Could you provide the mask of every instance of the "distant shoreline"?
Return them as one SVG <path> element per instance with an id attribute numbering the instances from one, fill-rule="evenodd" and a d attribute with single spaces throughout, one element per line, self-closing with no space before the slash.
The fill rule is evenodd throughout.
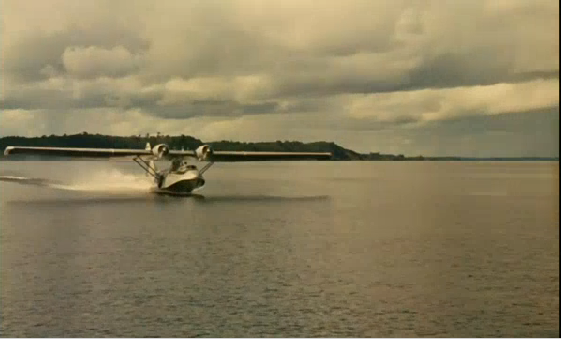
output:
<path id="1" fill-rule="evenodd" d="M 9 136 L 0 138 L 0 147 L 3 151 L 8 146 L 40 146 L 63 147 L 112 148 L 137 148 L 144 149 L 147 142 L 153 145 L 163 143 L 169 145 L 171 149 L 194 149 L 203 144 L 211 145 L 214 149 L 228 151 L 257 151 L 302 152 L 330 152 L 334 155 L 331 161 L 435 161 L 461 162 L 558 162 L 560 157 L 488 157 L 484 158 L 448 156 L 432 157 L 419 155 L 411 157 L 400 154 L 383 154 L 378 152 L 360 153 L 343 147 L 331 142 L 322 142 L 303 143 L 298 141 L 248 142 L 223 141 L 205 142 L 191 136 L 184 135 L 176 136 L 163 135 L 151 136 L 147 135 L 117 136 L 84 133 L 59 136 L 55 135 L 36 137 Z M 65 161 L 69 159 L 60 159 L 39 157 L 25 158 L 17 156 L 7 157 L 0 153 L 0 161 Z"/>

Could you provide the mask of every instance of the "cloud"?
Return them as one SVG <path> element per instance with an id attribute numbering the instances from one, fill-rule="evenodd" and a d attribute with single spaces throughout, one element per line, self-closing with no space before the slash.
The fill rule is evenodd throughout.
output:
<path id="1" fill-rule="evenodd" d="M 34 129 L 21 120 L 26 113 L 34 119 L 51 118 L 54 122 L 36 131 L 49 134 L 48 129 L 82 130 L 99 126 L 93 122 L 106 121 L 97 128 L 123 134 L 135 134 L 142 129 L 156 128 L 219 137 L 211 128 L 228 135 L 240 125 L 239 138 L 259 140 L 281 133 L 291 134 L 296 139 L 356 140 L 352 133 L 368 135 L 360 148 L 376 147 L 372 133 L 393 133 L 385 136 L 405 149 L 414 148 L 400 136 L 441 121 L 476 116 L 525 114 L 558 106 L 559 76 L 559 4 L 552 0 L 498 2 L 491 0 L 458 1 L 416 0 L 375 1 L 368 0 L 338 1 L 296 1 L 268 2 L 253 0 L 225 1 L 99 1 L 79 4 L 71 0 L 33 1 L 5 0 L 3 4 L 2 26 L 2 120 L 9 123 L 0 127 L 0 134 L 29 132 Z"/>
<path id="2" fill-rule="evenodd" d="M 104 76 L 111 77 L 121 77 L 130 74 L 139 67 L 139 63 L 138 59 L 122 46 L 117 46 L 111 49 L 106 49 L 94 46 L 88 47 L 70 47 L 66 48 L 62 56 L 62 61 L 64 68 L 69 75 L 76 77 L 95 78 Z"/>
<path id="3" fill-rule="evenodd" d="M 504 83 L 491 85 L 447 88 L 448 89 L 426 89 L 403 92 L 380 93 L 365 95 L 353 96 L 348 106 L 349 115 L 356 118 L 364 118 L 373 117 L 383 121 L 402 120 L 408 117 L 415 117 L 415 121 L 443 120 L 466 115 L 490 115 L 521 112 L 552 107 L 559 103 L 559 82 L 555 80 L 538 80 L 524 83 Z"/>

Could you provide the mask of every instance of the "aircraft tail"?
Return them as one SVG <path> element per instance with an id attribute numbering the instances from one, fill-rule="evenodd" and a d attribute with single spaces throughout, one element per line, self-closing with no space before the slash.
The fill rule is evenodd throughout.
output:
<path id="1" fill-rule="evenodd" d="M 145 162 L 147 166 L 148 166 L 152 169 L 154 173 L 157 173 L 157 169 L 154 161 L 150 160 L 152 161 L 147 161 Z M 145 150 L 150 150 L 152 149 L 150 143 L 148 142 L 145 147 Z M 146 176 L 150 176 L 150 174 L 146 173 Z"/>

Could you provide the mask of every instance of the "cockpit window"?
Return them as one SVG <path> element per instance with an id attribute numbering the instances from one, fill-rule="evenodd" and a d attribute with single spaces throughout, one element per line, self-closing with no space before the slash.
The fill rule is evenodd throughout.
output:
<path id="1" fill-rule="evenodd" d="M 195 170 L 198 168 L 194 165 L 187 165 L 187 163 L 183 161 L 173 161 L 170 168 L 170 171 L 174 173 L 180 174 L 184 174 L 186 171 L 191 170 Z"/>
<path id="2" fill-rule="evenodd" d="M 181 167 L 182 162 L 178 160 L 172 160 L 170 168 L 173 171 L 179 169 L 180 165 Z"/>

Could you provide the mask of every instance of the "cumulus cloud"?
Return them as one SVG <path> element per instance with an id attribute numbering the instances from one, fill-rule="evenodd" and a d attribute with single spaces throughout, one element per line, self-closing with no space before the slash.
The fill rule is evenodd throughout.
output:
<path id="1" fill-rule="evenodd" d="M 262 140 L 285 133 L 296 139 L 324 139 L 376 150 L 380 134 L 401 148 L 415 151 L 415 138 L 404 136 L 412 131 L 422 131 L 440 122 L 463 118 L 526 114 L 537 120 L 544 116 L 531 113 L 559 107 L 559 3 L 553 0 L 470 1 L 410 0 L 374 1 L 369 0 L 335 1 L 290 0 L 279 2 L 248 0 L 226 1 L 116 1 L 102 0 L 89 3 L 66 0 L 5 0 L 2 12 L 2 93 L 1 134 L 50 134 L 49 130 L 70 133 L 96 127 L 91 132 L 135 134 L 158 129 L 165 133 L 189 133 L 202 138 Z M 29 120 L 41 122 L 43 127 L 30 126 Z"/>
<path id="2" fill-rule="evenodd" d="M 138 67 L 139 60 L 132 55 L 128 50 L 121 46 L 117 46 L 111 49 L 105 49 L 94 46 L 88 47 L 70 47 L 66 48 L 62 56 L 62 62 L 65 70 L 71 76 L 93 78 L 104 76 L 113 77 L 125 76 L 131 73 Z"/>
<path id="3" fill-rule="evenodd" d="M 380 93 L 356 96 L 352 96 L 348 108 L 349 115 L 357 118 L 374 117 L 384 121 L 400 120 L 409 117 L 417 121 L 440 120 L 465 115 L 493 115 L 507 113 L 515 113 L 556 106 L 559 101 L 559 82 L 555 80 L 538 80 L 524 83 L 509 83 L 440 89 L 426 89 L 404 92 Z"/>

